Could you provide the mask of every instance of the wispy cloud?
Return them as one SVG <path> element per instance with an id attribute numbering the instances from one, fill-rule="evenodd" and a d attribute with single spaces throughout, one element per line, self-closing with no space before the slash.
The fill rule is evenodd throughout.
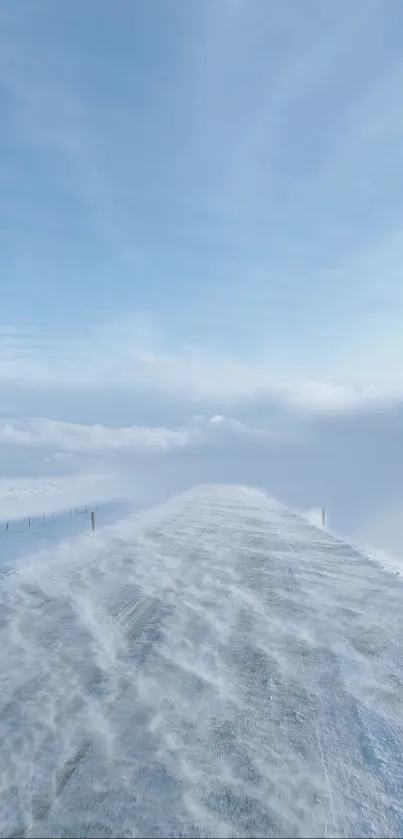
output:
<path id="1" fill-rule="evenodd" d="M 40 419 L 38 420 L 8 422 L 0 425 L 0 443 L 14 444 L 27 446 L 56 448 L 59 452 L 89 453 L 94 452 L 107 454 L 108 452 L 128 449 L 133 451 L 160 452 L 167 450 L 185 447 L 198 437 L 197 429 L 182 429 L 174 430 L 163 428 L 107 428 L 101 425 L 89 426 Z"/>
<path id="2" fill-rule="evenodd" d="M 148 319 L 171 353 L 190 341 L 256 362 L 262 357 L 288 376 L 349 377 L 344 345 L 355 346 L 360 332 L 355 374 L 368 380 L 373 364 L 364 362 L 371 347 L 362 310 L 374 317 L 378 306 L 366 297 L 368 262 L 372 257 L 372 274 L 402 226 L 397 200 L 401 165 L 401 125 L 398 94 L 402 70 L 398 33 L 399 6 L 392 2 L 386 14 L 377 0 L 351 8 L 313 3 L 304 11 L 291 2 L 267 12 L 259 3 L 224 3 L 185 8 L 178 5 L 164 36 L 164 51 L 152 65 L 142 53 L 136 64 L 124 34 L 160 40 L 158 17 L 125 9 L 112 20 L 103 2 L 81 12 L 83 39 L 58 40 L 63 25 L 72 28 L 76 11 L 40 15 L 45 34 L 39 47 L 40 20 L 30 15 L 24 27 L 9 10 L 3 40 L 2 80 L 9 97 L 4 138 L 14 185 L 3 193 L 9 206 L 29 216 L 31 236 L 20 228 L 21 247 L 9 262 L 9 276 L 19 296 L 20 320 L 28 319 L 32 293 L 24 306 L 24 287 L 34 284 L 43 309 L 33 303 L 43 336 L 62 326 L 60 300 L 70 337 L 86 327 L 89 318 L 100 325 L 135 312 Z M 381 303 L 389 315 L 401 304 L 398 280 L 389 259 L 372 281 L 386 280 Z M 87 14 L 107 50 L 109 64 L 101 63 L 95 40 L 86 40 Z M 383 351 L 382 366 L 393 364 L 393 347 Z M 111 38 L 123 41 L 121 53 L 112 46 Z M 394 343 L 400 347 L 398 324 L 393 327 Z M 18 306 L 13 304 L 14 323 L 18 325 Z M 38 165 L 36 179 L 28 160 Z M 29 183 L 19 175 L 31 172 Z M 118 86 L 113 96 L 109 80 Z"/>
<path id="3" fill-rule="evenodd" d="M 248 361 L 240 357 L 225 355 L 222 351 L 194 346 L 186 346 L 174 352 L 165 352 L 151 343 L 150 348 L 141 346 L 136 339 L 136 330 L 133 326 L 133 337 L 123 327 L 121 337 L 112 329 L 104 337 L 104 341 L 86 343 L 83 339 L 67 346 L 57 342 L 43 345 L 31 335 L 0 333 L 0 382 L 5 386 L 17 385 L 62 388 L 76 387 L 107 388 L 125 387 L 132 389 L 146 388 L 151 392 L 184 394 L 194 400 L 219 398 L 232 399 L 264 394 L 281 402 L 312 410 L 326 411 L 355 409 L 361 405 L 369 407 L 383 400 L 400 399 L 403 392 L 403 383 L 397 363 L 389 375 L 380 375 L 383 369 L 381 359 L 376 368 L 377 376 L 364 378 L 355 364 L 357 357 L 357 346 L 350 361 L 345 354 L 345 363 L 349 373 L 342 376 L 339 368 L 333 378 L 287 373 L 287 369 L 279 369 L 269 356 L 259 361 Z"/>
<path id="4" fill-rule="evenodd" d="M 251 435 L 271 443 L 282 439 L 288 433 L 283 429 L 272 427 L 271 422 L 250 426 L 236 418 L 226 417 L 221 414 L 216 414 L 210 417 L 198 415 L 189 418 L 187 424 L 178 428 L 146 427 L 135 426 L 127 427 L 108 427 L 97 424 L 92 426 L 46 419 L 15 419 L 0 423 L 0 446 L 3 444 L 56 450 L 54 456 L 57 460 L 63 460 L 66 454 L 94 453 L 106 455 L 112 452 L 126 451 L 145 454 L 160 453 L 182 449 L 240 435 Z"/>

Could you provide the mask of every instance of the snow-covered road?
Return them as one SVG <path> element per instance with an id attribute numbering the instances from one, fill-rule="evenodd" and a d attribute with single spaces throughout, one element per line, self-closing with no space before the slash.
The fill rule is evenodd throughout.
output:
<path id="1" fill-rule="evenodd" d="M 202 487 L 169 502 L 163 507 L 92 537 L 79 538 L 31 560 L 17 576 L 2 582 L 0 597 L 0 836 L 403 836 L 403 588 L 401 580 L 287 510 L 261 492 L 238 487 Z"/>

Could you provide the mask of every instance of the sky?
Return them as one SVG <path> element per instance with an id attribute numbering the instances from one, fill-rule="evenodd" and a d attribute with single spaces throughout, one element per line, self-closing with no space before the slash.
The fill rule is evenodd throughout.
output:
<path id="1" fill-rule="evenodd" d="M 103 1 L 3 0 L 0 11 L 0 474 L 5 482 L 92 474 L 113 476 L 117 488 L 133 488 L 148 498 L 204 480 L 236 480 L 264 484 L 288 503 L 308 508 L 327 504 L 335 527 L 403 554 L 403 202 L 403 8 L 401 0 L 348 2 L 243 0 Z"/>

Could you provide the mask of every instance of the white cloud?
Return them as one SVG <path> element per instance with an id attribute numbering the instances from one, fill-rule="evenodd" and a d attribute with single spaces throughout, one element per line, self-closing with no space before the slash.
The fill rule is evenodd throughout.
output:
<path id="1" fill-rule="evenodd" d="M 160 349 L 155 335 L 149 346 L 141 346 L 142 339 L 152 334 L 151 327 L 141 330 L 134 320 L 132 330 L 128 323 L 122 325 L 120 339 L 113 340 L 120 333 L 118 324 L 110 325 L 102 337 L 101 332 L 85 340 L 71 340 L 58 352 L 41 347 L 39 336 L 31 335 L 28 343 L 14 330 L 14 345 L 10 347 L 0 329 L 0 385 L 7 386 L 41 386 L 58 389 L 71 387 L 82 388 L 104 387 L 112 392 L 118 387 L 133 389 L 145 388 L 160 394 L 181 394 L 192 400 L 247 398 L 264 394 L 282 402 L 311 410 L 326 411 L 350 410 L 362 405 L 366 406 L 403 395 L 403 380 L 397 367 L 395 342 L 393 346 L 394 366 L 385 374 L 385 364 L 374 363 L 374 377 L 364 377 L 355 362 L 360 349 L 356 346 L 351 348 L 351 359 L 344 353 L 344 374 L 340 368 L 335 376 L 298 374 L 276 368 L 272 363 L 269 355 L 263 354 L 259 359 L 246 361 L 206 347 L 186 346 L 170 353 Z"/>
<path id="2" fill-rule="evenodd" d="M 0 424 L 0 443 L 14 444 L 37 447 L 56 448 L 59 460 L 62 452 L 85 453 L 98 452 L 107 453 L 112 451 L 129 450 L 136 452 L 161 452 L 172 449 L 183 448 L 200 439 L 200 430 L 187 428 L 178 429 L 129 427 L 123 428 L 109 428 L 99 425 L 89 426 L 43 419 L 32 420 L 8 422 Z"/>
<path id="3" fill-rule="evenodd" d="M 130 452 L 137 454 L 148 454 L 169 452 L 220 441 L 239 435 L 248 435 L 271 442 L 282 439 L 289 432 L 270 427 L 270 421 L 251 426 L 234 418 L 215 415 L 209 418 L 202 416 L 190 417 L 186 425 L 176 428 L 130 426 L 113 428 L 100 425 L 88 425 L 45 419 L 8 420 L 0 423 L 0 444 L 55 450 L 52 456 L 53 460 L 69 462 L 73 455 L 83 453 L 108 455 L 109 453 Z"/>

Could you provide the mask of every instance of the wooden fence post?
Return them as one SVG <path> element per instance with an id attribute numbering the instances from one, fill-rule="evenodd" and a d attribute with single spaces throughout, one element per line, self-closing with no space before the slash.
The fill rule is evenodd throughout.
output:
<path id="1" fill-rule="evenodd" d="M 91 512 L 91 522 L 92 532 L 95 532 L 95 512 Z"/>

